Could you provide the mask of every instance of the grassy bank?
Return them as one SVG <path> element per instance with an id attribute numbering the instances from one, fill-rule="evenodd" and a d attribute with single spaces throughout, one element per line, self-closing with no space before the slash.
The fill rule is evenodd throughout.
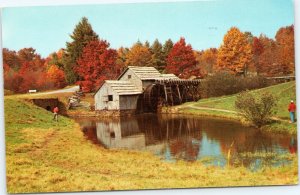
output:
<path id="1" fill-rule="evenodd" d="M 276 96 L 277 100 L 276 114 L 275 114 L 273 123 L 269 125 L 262 127 L 268 131 L 278 132 L 282 133 L 287 132 L 291 134 L 297 134 L 297 129 L 296 124 L 289 124 L 289 114 L 287 110 L 288 105 L 291 99 L 296 100 L 296 85 L 295 81 L 280 84 L 252 91 L 252 93 L 257 94 L 268 92 Z M 199 100 L 198 102 L 189 102 L 179 106 L 175 106 L 170 111 L 176 113 L 194 114 L 194 115 L 209 116 L 228 118 L 236 120 L 242 120 L 238 115 L 235 107 L 236 95 L 229 95 L 231 96 L 226 96 Z"/>
<path id="2" fill-rule="evenodd" d="M 293 156 L 293 163 L 285 167 L 271 168 L 267 167 L 258 172 L 251 172 L 244 167 L 234 168 L 206 167 L 199 162 L 190 163 L 181 161 L 174 163 L 163 162 L 157 157 L 149 153 L 136 152 L 132 152 L 124 150 L 107 150 L 101 147 L 86 141 L 78 125 L 73 120 L 62 117 L 59 119 L 59 123 L 52 121 L 52 114 L 21 99 L 12 97 L 4 99 L 5 109 L 5 119 L 7 182 L 8 193 L 35 192 L 82 191 L 140 189 L 174 188 L 195 187 L 238 186 L 271 185 L 298 184 L 297 156 Z"/>

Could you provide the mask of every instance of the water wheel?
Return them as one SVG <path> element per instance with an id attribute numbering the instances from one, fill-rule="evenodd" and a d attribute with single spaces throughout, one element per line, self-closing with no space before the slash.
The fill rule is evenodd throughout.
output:
<path id="1" fill-rule="evenodd" d="M 156 84 L 152 84 L 145 89 L 144 94 L 144 105 L 149 111 L 156 112 L 157 110 L 157 108 L 161 98 L 160 99 L 161 93 L 161 86 Z"/>

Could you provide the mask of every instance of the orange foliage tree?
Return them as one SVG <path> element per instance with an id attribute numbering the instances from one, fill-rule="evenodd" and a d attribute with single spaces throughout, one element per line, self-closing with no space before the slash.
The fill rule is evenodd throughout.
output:
<path id="1" fill-rule="evenodd" d="M 200 67 L 201 67 L 201 71 L 203 75 L 211 74 L 214 72 L 214 68 L 216 67 L 218 51 L 216 48 L 211 48 L 203 51 L 197 52 L 195 53 L 199 68 Z"/>
<path id="2" fill-rule="evenodd" d="M 258 57 L 255 59 L 256 63 L 257 71 L 260 75 L 261 74 L 268 76 L 272 76 L 278 72 L 280 68 L 277 63 L 277 55 L 278 49 L 277 51 L 277 46 L 276 42 L 272 39 L 269 38 L 264 35 L 260 35 L 259 39 L 258 37 L 259 44 L 261 48 L 257 48 L 253 51 L 255 51 L 254 56 Z"/>
<path id="3" fill-rule="evenodd" d="M 261 40 L 259 38 L 255 37 L 254 36 L 252 45 L 253 55 L 253 61 L 257 74 L 261 73 L 262 71 L 262 66 L 259 61 L 261 56 L 264 51 L 264 47 Z"/>
<path id="4" fill-rule="evenodd" d="M 223 42 L 221 46 L 218 51 L 217 65 L 220 70 L 228 71 L 235 74 L 241 74 L 246 75 L 248 66 L 252 63 L 252 59 L 253 55 L 252 51 L 252 47 L 248 40 L 248 36 L 240 31 L 237 27 L 232 27 L 225 35 L 223 39 Z"/>
<path id="5" fill-rule="evenodd" d="M 293 73 L 295 70 L 295 51 L 294 44 L 295 46 L 294 37 L 294 27 L 293 25 L 281 28 L 277 31 L 277 32 L 275 37 L 277 45 L 278 53 L 277 51 L 278 57 L 278 64 L 281 68 L 279 69 L 281 69 L 278 73 L 286 74 Z"/>
<path id="6" fill-rule="evenodd" d="M 47 81 L 48 83 L 52 83 L 53 87 L 56 88 L 61 88 L 66 86 L 66 83 L 64 71 L 60 69 L 55 65 L 51 65 L 47 71 Z"/>

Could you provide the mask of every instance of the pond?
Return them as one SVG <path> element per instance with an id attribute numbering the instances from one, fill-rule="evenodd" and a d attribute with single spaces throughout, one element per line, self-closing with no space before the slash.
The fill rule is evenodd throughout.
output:
<path id="1" fill-rule="evenodd" d="M 224 166 L 228 165 L 235 166 L 245 166 L 252 170 L 256 170 L 264 166 L 278 166 L 287 164 L 292 154 L 295 154 L 297 150 L 297 141 L 296 136 L 278 134 L 274 134 L 263 132 L 258 129 L 250 127 L 246 127 L 237 122 L 221 119 L 208 118 L 178 115 L 141 114 L 136 116 L 122 118 L 98 119 L 86 118 L 74 119 L 79 123 L 86 138 L 94 143 L 102 146 L 108 149 L 121 149 L 145 151 L 149 151 L 158 156 L 163 160 L 173 162 L 178 160 L 191 161 L 200 161 L 207 165 Z"/>

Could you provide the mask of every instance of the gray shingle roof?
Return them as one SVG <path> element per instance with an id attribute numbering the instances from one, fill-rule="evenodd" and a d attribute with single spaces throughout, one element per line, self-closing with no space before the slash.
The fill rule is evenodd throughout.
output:
<path id="1" fill-rule="evenodd" d="M 128 69 L 132 70 L 141 80 L 153 80 L 159 78 L 161 74 L 158 70 L 153 67 L 144 67 L 132 66 L 128 66 Z"/>
<path id="2" fill-rule="evenodd" d="M 123 76 L 128 69 L 132 70 L 136 76 L 142 80 L 149 80 L 166 79 L 179 79 L 176 75 L 172 74 L 161 74 L 156 68 L 152 67 L 148 67 L 132 66 L 128 66 L 127 69 L 117 78 L 119 79 Z"/>
<path id="3" fill-rule="evenodd" d="M 105 83 L 109 85 L 114 91 L 120 95 L 128 95 L 141 94 L 142 92 L 135 86 L 130 82 L 128 81 L 110 80 L 106 80 Z"/>
<path id="4" fill-rule="evenodd" d="M 179 79 L 176 75 L 172 74 L 161 74 L 160 78 L 163 79 Z"/>

